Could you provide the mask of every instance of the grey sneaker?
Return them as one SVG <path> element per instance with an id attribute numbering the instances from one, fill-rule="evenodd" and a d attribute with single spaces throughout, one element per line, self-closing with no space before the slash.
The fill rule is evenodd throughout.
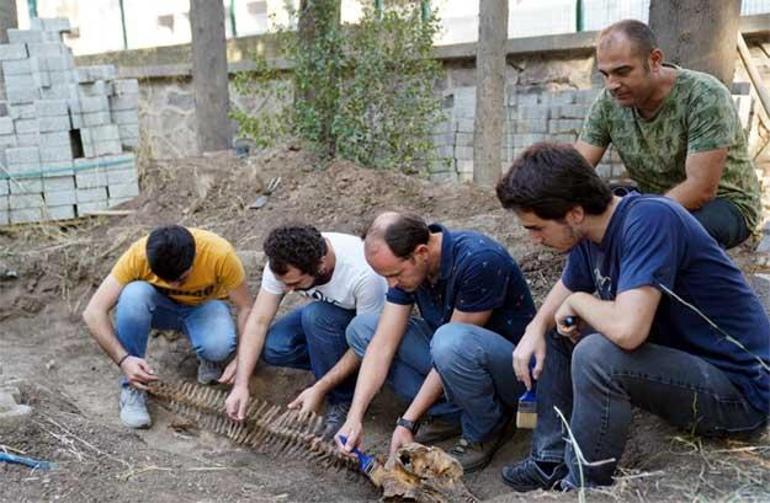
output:
<path id="1" fill-rule="evenodd" d="M 148 428 L 151 424 L 151 419 L 147 410 L 146 401 L 146 392 L 135 388 L 131 386 L 122 386 L 119 402 L 121 420 L 124 425 L 131 428 Z"/>
<path id="2" fill-rule="evenodd" d="M 328 406 L 326 411 L 323 434 L 322 435 L 325 440 L 332 440 L 334 436 L 339 430 L 346 420 L 350 407 L 350 402 L 343 402 Z"/>
<path id="3" fill-rule="evenodd" d="M 199 359 L 199 364 L 197 374 L 197 381 L 201 384 L 206 385 L 214 383 L 219 379 L 223 371 L 221 364 L 218 362 L 213 362 L 200 358 Z"/>

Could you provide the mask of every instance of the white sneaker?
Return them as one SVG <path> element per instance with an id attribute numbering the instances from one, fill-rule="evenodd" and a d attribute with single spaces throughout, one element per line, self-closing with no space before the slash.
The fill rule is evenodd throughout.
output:
<path id="1" fill-rule="evenodd" d="M 147 410 L 146 403 L 146 392 L 135 388 L 131 386 L 122 386 L 119 402 L 121 420 L 124 425 L 131 428 L 147 428 L 151 426 L 151 419 Z"/>

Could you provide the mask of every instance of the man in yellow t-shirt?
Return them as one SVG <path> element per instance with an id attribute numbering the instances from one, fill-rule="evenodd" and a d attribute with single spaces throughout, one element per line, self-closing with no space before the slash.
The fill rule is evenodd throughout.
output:
<path id="1" fill-rule="evenodd" d="M 234 351 L 237 345 L 236 329 L 226 299 L 230 299 L 238 310 L 238 330 L 242 332 L 250 311 L 252 300 L 245 279 L 244 269 L 231 244 L 216 234 L 203 230 L 171 225 L 154 229 L 149 235 L 135 242 L 121 257 L 94 294 L 84 312 L 83 317 L 92 335 L 104 351 L 123 371 L 120 400 L 120 418 L 127 427 L 138 428 L 150 427 L 151 422 L 146 406 L 146 384 L 158 378 L 144 359 L 149 333 L 152 328 L 181 331 L 189 338 L 199 360 L 198 381 L 205 385 L 218 380 L 222 373 L 222 364 Z M 115 307 L 115 327 L 108 314 Z"/>

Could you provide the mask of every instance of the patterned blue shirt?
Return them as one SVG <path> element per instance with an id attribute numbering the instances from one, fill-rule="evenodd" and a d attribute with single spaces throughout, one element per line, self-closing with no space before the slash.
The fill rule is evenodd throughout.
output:
<path id="1" fill-rule="evenodd" d="M 512 342 L 517 343 L 535 313 L 535 307 L 527 284 L 515 261 L 501 244 L 486 236 L 474 231 L 450 231 L 438 224 L 431 224 L 430 231 L 442 233 L 442 242 L 440 272 L 438 280 L 433 285 L 427 280 L 414 292 L 407 292 L 397 287 L 388 289 L 387 301 L 404 306 L 416 303 L 423 318 L 434 331 L 451 320 L 454 310 L 472 313 L 492 310 L 492 314 L 484 327 L 501 335 Z"/>

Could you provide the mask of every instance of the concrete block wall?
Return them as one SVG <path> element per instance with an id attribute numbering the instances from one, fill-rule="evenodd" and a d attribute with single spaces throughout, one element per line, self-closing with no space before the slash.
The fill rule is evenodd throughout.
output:
<path id="1" fill-rule="evenodd" d="M 505 104 L 505 125 L 501 156 L 502 161 L 501 172 L 506 170 L 514 159 L 529 146 L 537 142 L 548 141 L 563 143 L 574 143 L 582 127 L 583 121 L 590 105 L 599 93 L 598 89 L 571 90 L 554 92 L 542 90 L 522 92 L 513 85 L 507 87 Z M 476 93 L 476 86 L 454 87 L 445 93 L 446 114 L 447 119 L 433 136 L 437 156 L 442 159 L 430 167 L 430 178 L 438 180 L 456 179 L 462 181 L 473 180 L 473 145 Z M 617 153 L 610 147 L 597 168 L 600 174 L 607 179 L 622 179 L 625 175 L 625 169 Z"/>
<path id="2" fill-rule="evenodd" d="M 94 211 L 105 210 L 139 195 L 138 179 L 133 151 L 139 142 L 138 83 L 135 79 L 119 80 L 114 65 L 75 66 L 72 53 L 62 42 L 61 33 L 69 30 L 69 22 L 63 18 L 33 19 L 29 30 L 8 29 L 9 43 L 0 45 L 0 191 L 0 225 L 75 218 Z"/>
<path id="3" fill-rule="evenodd" d="M 597 88 L 559 91 L 536 91 L 520 92 L 515 85 L 509 85 L 506 91 L 505 128 L 501 154 L 502 163 L 501 172 L 507 170 L 513 160 L 532 144 L 544 141 L 574 144 L 582 128 L 583 122 L 590 106 L 601 90 Z M 474 151 L 473 146 L 476 93 L 475 85 L 452 88 L 444 93 L 445 112 L 447 119 L 434 133 L 432 138 L 439 160 L 429 167 L 431 178 L 438 181 L 449 180 L 472 181 Z M 607 180 L 619 181 L 627 178 L 626 169 L 616 150 L 610 145 L 597 167 L 598 173 Z M 748 135 L 757 128 L 751 129 L 753 117 L 754 101 L 747 89 L 740 89 L 733 97 L 741 121 Z"/>

